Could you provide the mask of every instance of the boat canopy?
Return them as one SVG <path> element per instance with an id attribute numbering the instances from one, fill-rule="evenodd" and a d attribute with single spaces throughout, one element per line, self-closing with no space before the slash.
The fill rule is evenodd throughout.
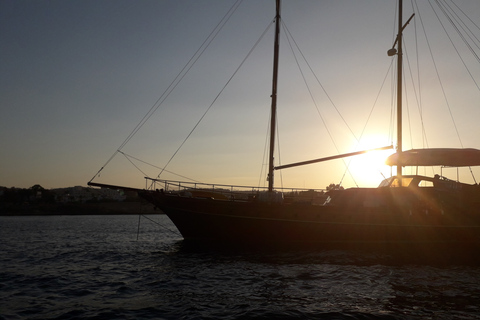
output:
<path id="1" fill-rule="evenodd" d="M 385 163 L 390 166 L 449 166 L 453 167 L 472 166 L 476 166 L 480 165 L 480 150 L 471 148 L 458 149 L 452 148 L 431 148 L 429 149 L 413 149 L 393 154 L 387 158 Z"/>

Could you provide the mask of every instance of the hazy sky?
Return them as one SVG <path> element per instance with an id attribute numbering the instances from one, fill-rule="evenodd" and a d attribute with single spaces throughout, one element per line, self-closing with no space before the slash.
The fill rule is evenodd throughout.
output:
<path id="1" fill-rule="evenodd" d="M 114 153 L 174 79 L 235 2 L 231 0 L 144 0 L 130 1 L 118 0 L 46 1 L 0 0 L 0 186 L 29 187 L 37 183 L 47 188 L 85 185 Z M 396 0 L 283 0 L 282 20 L 316 74 L 314 78 L 296 51 L 316 103 L 316 107 L 297 67 L 285 33 L 281 39 L 278 127 L 281 154 L 275 160 L 284 164 L 391 144 L 392 76 L 387 74 L 393 59 L 385 53 L 394 44 Z M 432 12 L 429 1 L 421 0 L 414 20 L 405 31 L 408 59 L 406 65 L 405 149 L 428 147 L 480 147 L 480 93 L 471 76 L 480 84 L 480 65 L 449 27 L 445 25 L 470 72 L 466 69 Z M 265 183 L 264 148 L 269 117 L 273 40 L 273 25 L 216 101 L 190 138 L 166 169 L 195 180 L 224 184 L 261 185 Z M 273 20 L 275 0 L 244 0 L 228 22 L 190 71 L 140 131 L 121 151 L 158 167 L 165 165 Z M 374 158 L 361 158 L 351 164 L 355 180 L 345 173 L 344 161 L 338 160 L 277 173 L 276 185 L 323 188 L 330 183 L 375 186 L 383 179 L 378 170 L 370 171 L 361 166 Z M 140 171 L 121 154 L 117 154 L 95 181 L 139 187 L 144 186 L 143 175 L 157 176 L 159 169 L 135 162 Z M 476 26 L 480 25 L 480 0 L 455 0 Z M 446 100 L 438 82 L 421 24 L 430 35 L 428 42 L 444 87 Z M 404 21 L 413 13 L 411 1 L 405 0 Z M 420 78 L 421 97 L 411 86 L 412 76 L 417 85 Z M 479 38 L 480 30 L 462 16 Z M 355 142 L 368 121 L 360 146 Z M 419 51 L 428 50 L 416 59 L 415 34 Z M 457 171 L 449 169 L 443 172 L 455 179 Z M 168 173 L 162 177 L 185 180 Z M 480 56 L 479 42 L 472 48 Z M 328 99 L 315 78 L 319 80 L 328 94 Z M 477 183 L 480 179 L 480 170 L 475 168 Z M 417 61 L 422 71 L 417 77 Z M 383 167 L 384 175 L 389 173 L 389 167 Z M 423 129 L 428 140 L 421 139 Z"/>

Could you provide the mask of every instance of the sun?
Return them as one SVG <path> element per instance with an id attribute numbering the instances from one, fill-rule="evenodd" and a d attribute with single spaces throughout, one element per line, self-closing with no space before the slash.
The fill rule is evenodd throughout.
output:
<path id="1" fill-rule="evenodd" d="M 384 178 L 391 176 L 391 167 L 386 165 L 385 161 L 387 157 L 396 151 L 393 149 L 370 151 L 360 155 L 352 157 L 346 160 L 349 170 L 349 172 L 356 184 L 360 187 L 377 187 Z M 362 146 L 355 148 L 360 151 L 365 150 L 371 150 L 377 148 L 385 147 L 387 144 L 378 142 L 381 140 L 379 139 L 372 138 L 365 142 L 361 143 Z"/>

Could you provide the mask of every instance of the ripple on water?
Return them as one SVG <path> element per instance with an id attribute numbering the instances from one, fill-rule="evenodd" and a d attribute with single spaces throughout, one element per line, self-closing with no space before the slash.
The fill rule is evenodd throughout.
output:
<path id="1" fill-rule="evenodd" d="M 171 234 L 163 232 L 152 224 L 142 223 L 138 242 L 136 241 L 138 217 L 126 216 L 50 216 L 46 217 L 0 217 L 2 231 L 0 235 L 0 283 L 1 319 L 211 319 L 392 319 L 419 318 L 442 319 L 479 319 L 480 283 L 480 267 L 473 265 L 396 264 L 387 256 L 348 251 L 236 251 L 200 250 L 187 245 Z M 165 224 L 169 223 L 164 216 L 151 216 Z"/>

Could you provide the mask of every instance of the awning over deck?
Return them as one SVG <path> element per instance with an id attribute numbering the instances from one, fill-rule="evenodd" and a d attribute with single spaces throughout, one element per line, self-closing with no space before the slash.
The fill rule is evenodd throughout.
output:
<path id="1" fill-rule="evenodd" d="M 399 153 L 395 153 L 388 157 L 385 163 L 390 166 L 395 166 L 399 165 L 404 166 L 449 166 L 453 167 L 472 166 L 476 166 L 480 165 L 480 150 L 469 148 L 465 149 L 443 148 L 432 148 L 430 149 L 413 149 Z"/>

